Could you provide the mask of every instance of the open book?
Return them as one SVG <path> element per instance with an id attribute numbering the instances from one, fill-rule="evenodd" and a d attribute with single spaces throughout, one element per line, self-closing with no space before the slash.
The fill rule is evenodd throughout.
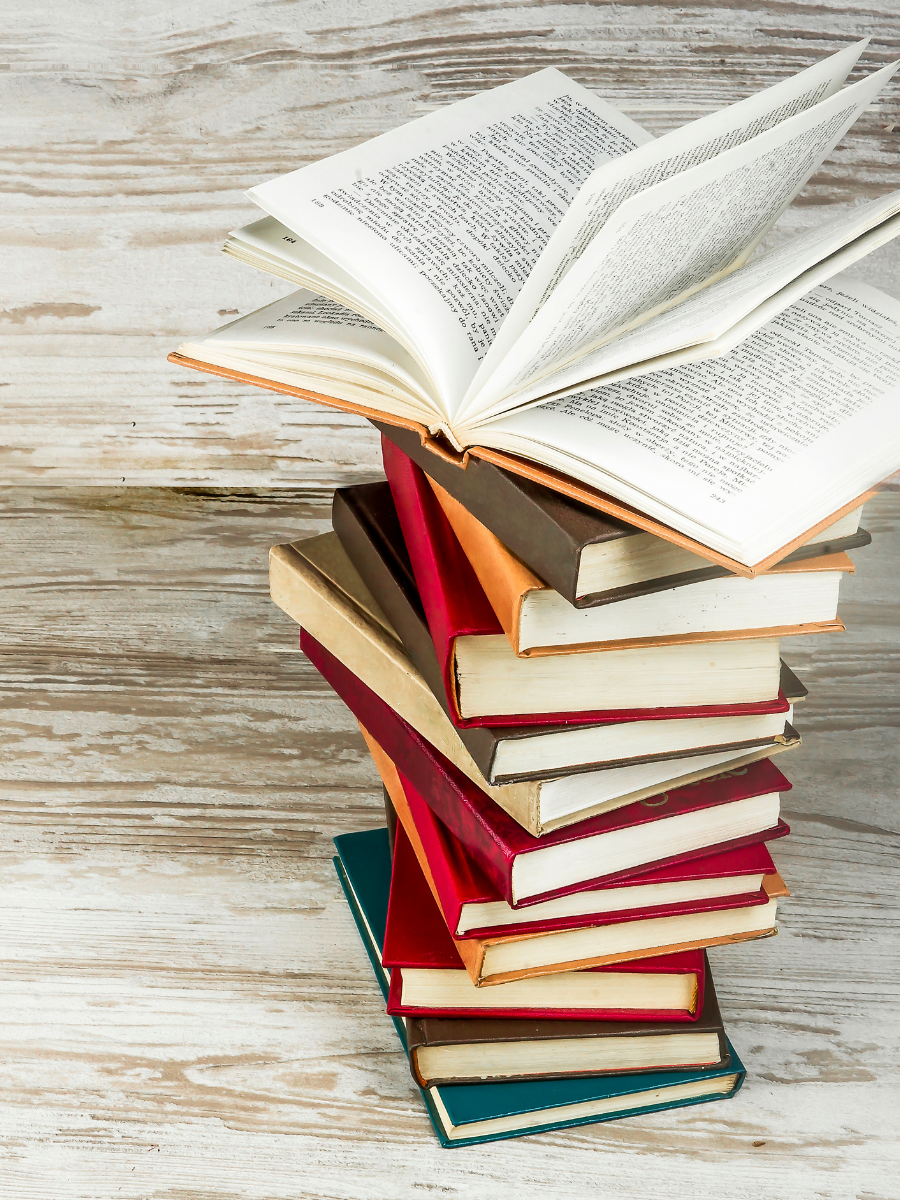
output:
<path id="1" fill-rule="evenodd" d="M 775 87 L 655 140 L 592 93 L 552 68 L 465 100 L 333 157 L 252 189 L 250 195 L 270 216 L 231 234 L 225 251 L 305 289 L 180 348 L 173 360 L 290 391 L 418 430 L 433 446 L 480 453 L 746 573 L 775 561 L 900 464 L 898 301 L 835 275 L 900 231 L 900 192 L 858 207 L 751 259 L 753 251 L 856 118 L 892 77 L 896 63 L 842 89 L 865 43 L 860 42 Z"/>

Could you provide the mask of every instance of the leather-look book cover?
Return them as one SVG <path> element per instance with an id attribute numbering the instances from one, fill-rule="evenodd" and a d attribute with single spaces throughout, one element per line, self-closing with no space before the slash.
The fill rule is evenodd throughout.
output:
<path id="1" fill-rule="evenodd" d="M 402 970 L 467 972 L 460 950 L 468 956 L 466 946 L 451 936 L 403 824 L 398 822 L 395 843 L 382 963 L 392 971 L 389 1010 L 393 1015 L 413 1015 L 472 1016 L 471 1007 L 444 1010 L 415 1006 L 403 999 Z M 567 1006 L 569 974 L 551 977 L 547 990 L 554 992 L 557 1002 L 548 1008 L 526 1007 L 520 1000 L 510 1009 L 509 985 L 478 990 L 488 996 L 478 1000 L 478 1010 L 481 1016 L 515 1017 L 524 1016 L 546 1019 L 661 1020 L 694 1022 L 703 1010 L 705 979 L 703 950 L 697 949 L 588 968 L 591 973 L 674 974 L 693 976 L 688 1007 L 674 1011 L 656 1008 L 649 1004 L 637 1010 Z"/>
<path id="2" fill-rule="evenodd" d="M 461 638 L 506 636 L 519 657 L 578 655 L 612 650 L 647 649 L 671 645 L 771 638 L 808 633 L 843 631 L 843 623 L 837 619 L 775 627 L 721 630 L 708 633 L 684 632 L 659 635 L 653 631 L 625 640 L 542 647 L 520 652 L 518 633 L 522 588 L 529 589 L 520 579 L 509 581 L 507 589 L 494 588 L 498 608 L 506 619 L 499 617 L 425 473 L 387 438 L 383 438 L 383 462 L 441 670 L 449 703 L 459 712 L 456 672 L 456 641 Z M 844 554 L 817 561 L 823 569 L 853 572 L 853 562 Z M 596 670 L 596 661 L 575 659 L 570 671 Z M 776 567 L 779 572 L 802 569 L 802 563 Z"/>
<path id="3" fill-rule="evenodd" d="M 401 638 L 409 656 L 458 731 L 460 737 L 489 783 L 510 782 L 530 778 L 551 777 L 593 769 L 599 764 L 588 762 L 563 770 L 497 775 L 494 766 L 502 742 L 541 736 L 563 725 L 611 725 L 642 721 L 763 714 L 789 711 L 785 686 L 801 694 L 801 685 L 783 663 L 780 695 L 775 700 L 743 705 L 703 706 L 529 716 L 461 718 L 449 696 L 387 481 L 336 489 L 332 506 L 332 524 L 347 554 L 373 596 Z M 771 744 L 772 739 L 766 738 L 691 749 L 650 757 L 646 760 L 687 757 L 723 749 L 738 749 Z M 624 759 L 603 766 L 624 765 Z"/>
<path id="4" fill-rule="evenodd" d="M 485 1073 L 485 1077 L 494 1080 L 574 1077 L 595 1074 L 620 1074 L 632 1071 L 648 1072 L 663 1069 L 717 1069 L 729 1065 L 730 1058 L 712 977 L 707 961 L 703 1011 L 694 1023 L 683 1022 L 594 1019 L 564 1020 L 544 1020 L 529 1017 L 513 1018 L 419 1016 L 405 1018 L 411 1076 L 419 1086 L 470 1082 L 470 1078 L 440 1072 L 425 1074 L 420 1056 L 423 1050 L 436 1047 L 486 1046 L 515 1043 L 548 1043 L 551 1054 L 555 1043 L 599 1038 L 620 1041 L 677 1037 L 684 1048 L 678 1055 L 678 1060 L 645 1061 L 644 1065 L 630 1064 L 598 1071 L 574 1067 L 567 1070 L 558 1067 L 536 1072 L 526 1069 L 513 1073 Z M 698 1058 L 691 1053 L 701 1037 L 705 1046 L 716 1044 L 715 1057 L 706 1050 L 708 1057 Z"/>
<path id="5" fill-rule="evenodd" d="M 520 929 L 488 932 L 483 936 L 451 937 L 436 899 L 432 879 L 421 865 L 403 823 L 396 826 L 388 930 L 383 961 L 386 967 L 452 969 L 462 966 L 477 989 L 509 982 L 667 954 L 767 935 L 773 930 L 771 918 L 766 916 L 747 930 L 745 918 L 750 909 L 763 908 L 767 914 L 770 897 L 764 890 L 762 897 L 743 904 L 728 899 L 692 912 L 661 914 L 654 910 L 605 914 L 604 922 L 588 921 L 575 929 L 609 930 L 611 926 L 621 926 L 617 949 L 597 948 L 609 938 L 593 938 L 594 948 L 572 952 L 567 935 L 572 931 Z M 684 917 L 727 911 L 733 915 L 728 934 L 710 933 L 704 922 L 684 922 Z M 520 963 L 512 969 L 495 966 L 498 947 L 502 955 L 512 942 L 523 952 Z M 765 879 L 775 898 L 788 893 L 778 874 Z M 683 932 L 672 933 L 673 925 Z"/>
<path id="6" fill-rule="evenodd" d="M 509 549 L 539 580 L 555 589 L 577 609 L 735 574 L 725 566 L 710 563 L 704 568 L 660 577 L 624 587 L 578 596 L 576 588 L 582 552 L 586 546 L 622 539 L 645 532 L 643 528 L 616 519 L 576 499 L 487 460 L 472 456 L 464 472 L 448 459 L 430 452 L 416 433 L 375 420 L 377 429 Z M 860 528 L 855 534 L 810 545 L 802 545 L 778 562 L 797 562 L 869 545 L 872 536 Z"/>
<path id="7" fill-rule="evenodd" d="M 671 1071 L 633 1075 L 611 1075 L 572 1079 L 460 1084 L 419 1089 L 439 1141 L 446 1148 L 478 1144 L 545 1130 L 568 1127 L 728 1098 L 738 1091 L 746 1073 L 731 1043 L 727 1045 L 731 1065 L 718 1071 Z M 376 829 L 335 837 L 337 853 L 332 863 L 383 997 L 387 998 L 391 976 L 381 963 L 391 869 L 386 830 Z M 403 1050 L 407 1051 L 405 1022 L 395 1017 L 392 1022 Z M 514 1128 L 498 1129 L 497 1123 L 513 1116 Z"/>
<path id="8" fill-rule="evenodd" d="M 791 788 L 787 778 L 766 759 L 702 782 L 665 792 L 666 800 L 657 804 L 641 801 L 572 824 L 539 837 L 530 834 L 338 660 L 305 631 L 301 630 L 301 649 L 399 769 L 421 793 L 437 816 L 456 836 L 508 903 L 517 908 L 520 901 L 513 892 L 512 867 L 518 857 L 544 848 L 631 827 L 662 821 L 677 815 Z M 602 878 L 628 877 L 650 866 L 704 856 L 717 851 L 781 836 L 789 831 L 783 820 L 769 828 L 721 843 L 604 872 L 526 899 L 531 902 L 591 887 Z"/>
<path id="9" fill-rule="evenodd" d="M 490 925 L 462 924 L 466 906 L 506 904 L 485 874 L 465 851 L 458 839 L 441 823 L 409 780 L 402 777 L 385 752 L 363 731 L 385 786 L 385 804 L 392 809 L 394 821 L 402 824 L 445 923 L 453 939 L 479 938 L 499 934 L 563 930 L 614 921 L 744 906 L 768 901 L 764 889 L 754 885 L 755 878 L 778 873 L 764 842 L 650 870 L 613 883 L 606 881 L 581 893 L 587 910 L 590 897 L 596 895 L 597 911 L 559 916 L 544 916 L 540 906 L 521 906 L 516 915 L 533 912 L 534 920 L 503 923 L 502 919 Z M 641 905 L 628 897 L 641 894 L 635 890 L 655 885 L 717 879 L 738 879 L 749 876 L 746 886 L 725 895 Z"/>

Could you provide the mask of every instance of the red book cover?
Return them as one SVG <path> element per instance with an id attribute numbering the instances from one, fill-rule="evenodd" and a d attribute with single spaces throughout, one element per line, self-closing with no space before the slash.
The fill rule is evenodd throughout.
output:
<path id="1" fill-rule="evenodd" d="M 465 970 L 402 826 L 398 826 L 382 963 L 392 971 L 387 1011 L 392 1015 L 473 1016 L 473 1009 L 428 1009 L 402 1005 L 402 968 Z M 588 969 L 599 972 L 695 974 L 697 997 L 694 1011 L 624 1010 L 592 1010 L 564 1008 L 565 977 L 560 978 L 560 1005 L 551 1009 L 532 1009 L 501 1007 L 486 1009 L 479 1005 L 475 1015 L 482 1017 L 539 1017 L 547 1019 L 654 1020 L 696 1020 L 703 1010 L 703 990 L 705 975 L 705 957 L 702 950 L 645 958 Z M 503 984 L 490 989 L 501 1006 Z"/>
<path id="2" fill-rule="evenodd" d="M 662 799 L 649 798 L 587 819 L 536 838 L 514 820 L 304 629 L 299 642 L 304 652 L 408 780 L 418 790 L 434 813 L 455 835 L 501 895 L 513 907 L 596 886 L 603 878 L 610 881 L 638 874 L 651 865 L 662 866 L 781 836 L 790 831 L 783 821 L 747 836 L 606 872 L 518 900 L 513 891 L 513 866 L 522 856 L 584 838 L 600 838 L 604 834 L 751 797 L 789 790 L 791 784 L 768 759 L 662 794 Z"/>
<path id="3" fill-rule="evenodd" d="M 465 635 L 486 634 L 505 636 L 488 599 L 423 471 L 388 439 L 382 438 L 384 465 L 422 605 L 440 667 L 451 718 L 458 728 L 599 724 L 603 725 L 660 719 L 689 719 L 695 717 L 733 716 L 787 712 L 790 706 L 782 691 L 774 700 L 748 704 L 530 714 L 464 718 L 459 715 L 453 676 L 453 647 L 455 638 Z"/>
<path id="4" fill-rule="evenodd" d="M 444 919 L 453 937 L 470 938 L 509 933 L 559 930 L 633 919 L 672 915 L 765 903 L 768 897 L 762 888 L 751 888 L 725 896 L 658 904 L 652 907 L 636 907 L 628 902 L 630 893 L 635 887 L 695 880 L 774 874 L 776 869 L 766 846 L 762 843 L 641 872 L 621 881 L 605 881 L 581 894 L 586 896 L 593 891 L 616 891 L 621 906 L 593 913 L 546 918 L 535 911 L 535 921 L 468 928 L 461 932 L 460 926 L 464 905 L 503 903 L 503 898 L 480 868 L 466 853 L 458 839 L 437 818 L 411 782 L 398 772 L 413 822 L 420 838 L 439 897 Z"/>
<path id="5" fill-rule="evenodd" d="M 474 634 L 505 635 L 503 630 L 463 550 L 421 469 L 387 439 L 382 436 L 382 449 L 385 471 L 442 673 L 448 701 L 455 716 L 459 717 L 453 681 L 453 643 L 457 636 Z M 534 723 L 548 723 L 542 714 Z"/>

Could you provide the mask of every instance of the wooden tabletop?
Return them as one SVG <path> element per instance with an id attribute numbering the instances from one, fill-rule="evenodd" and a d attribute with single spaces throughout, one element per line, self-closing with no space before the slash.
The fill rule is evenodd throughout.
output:
<path id="1" fill-rule="evenodd" d="M 889 1200 L 900 1195 L 897 736 L 900 713 L 900 493 L 884 492 L 865 511 L 874 542 L 842 589 L 846 634 L 786 642 L 785 654 L 812 692 L 795 717 L 805 744 L 782 764 L 795 785 L 783 802 L 794 833 L 774 851 L 794 897 L 782 905 L 779 938 L 712 952 L 724 1018 L 750 1075 L 735 1101 L 468 1149 L 442 1151 L 433 1136 L 330 865 L 333 835 L 382 823 L 377 778 L 351 717 L 297 650 L 295 626 L 266 597 L 266 548 L 328 528 L 330 486 L 378 474 L 377 438 L 361 421 L 171 368 L 164 356 L 177 342 L 290 290 L 219 255 L 223 233 L 255 215 L 241 191 L 252 183 L 337 150 L 446 102 L 545 65 L 562 66 L 657 133 L 739 98 L 870 32 L 867 67 L 887 62 L 900 44 L 900 10 L 852 3 L 741 5 L 344 2 L 68 4 L 14 6 L 2 74 L 3 191 L 0 404 L 0 663 L 0 1194 L 19 1200 L 387 1200 L 417 1196 L 565 1200 L 575 1197 Z M 897 187 L 898 88 L 852 130 L 784 226 L 787 231 L 821 220 L 823 202 L 844 204 Z M 855 272 L 900 296 L 899 253 L 886 247 Z"/>

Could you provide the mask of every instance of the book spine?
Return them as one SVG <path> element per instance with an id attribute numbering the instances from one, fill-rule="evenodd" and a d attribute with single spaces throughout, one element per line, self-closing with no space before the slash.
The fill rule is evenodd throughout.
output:
<path id="1" fill-rule="evenodd" d="M 476 576 L 422 471 L 400 450 L 386 439 L 382 439 L 384 466 L 421 600 L 440 666 L 448 701 L 454 713 L 459 716 L 454 673 L 454 641 L 459 635 L 502 634 L 503 630 Z"/>
<path id="2" fill-rule="evenodd" d="M 470 458 L 465 471 L 425 449 L 416 433 L 373 422 L 385 438 L 393 442 L 433 479 L 489 529 L 542 579 L 571 603 L 575 604 L 581 546 L 559 526 L 545 506 L 536 502 L 528 495 L 528 483 L 481 459 Z"/>
<path id="3" fill-rule="evenodd" d="M 425 839 L 431 831 L 424 821 L 416 821 L 404 786 L 395 765 L 365 727 L 360 724 L 360 728 L 383 782 L 386 800 L 399 820 L 414 851 L 420 867 L 450 933 L 454 937 L 459 924 L 463 901 L 458 892 L 452 875 L 443 856 L 435 850 L 433 837 L 429 837 L 430 849 L 425 849 Z M 430 811 L 423 802 L 422 807 L 430 816 Z"/>
<path id="4" fill-rule="evenodd" d="M 453 832 L 508 903 L 513 899 L 511 881 L 513 853 L 503 835 L 505 823 L 516 825 L 498 806 L 417 733 L 388 705 L 373 693 L 305 630 L 301 630 L 301 648 L 359 721 L 423 795 L 436 815 Z"/>
<path id="5" fill-rule="evenodd" d="M 386 561 L 392 548 L 358 503 L 357 488 L 336 489 L 332 506 L 332 522 L 335 531 L 353 565 L 398 634 L 410 658 L 454 726 L 469 753 L 488 783 L 493 783 L 493 766 L 500 739 L 491 729 L 483 726 L 473 727 L 462 721 L 449 701 L 442 671 L 420 599 L 411 587 L 404 588 L 400 578 L 401 572 L 391 570 Z M 511 777 L 503 782 L 516 782 L 517 778 Z"/>

